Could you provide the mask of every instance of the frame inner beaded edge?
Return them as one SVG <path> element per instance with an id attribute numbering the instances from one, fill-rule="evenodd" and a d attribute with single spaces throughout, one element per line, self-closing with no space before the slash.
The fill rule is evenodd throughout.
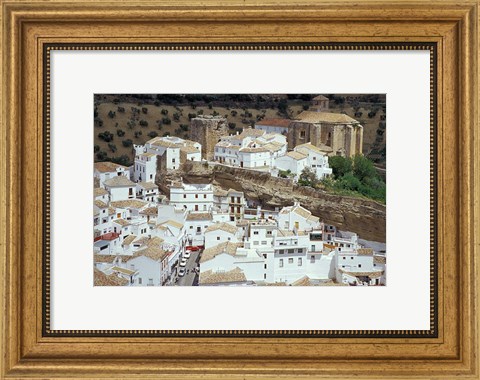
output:
<path id="1" fill-rule="evenodd" d="M 163 44 L 137 43 L 133 44 L 123 43 L 55 43 L 43 45 L 43 190 L 43 228 L 42 273 L 42 336 L 47 337 L 258 337 L 269 337 L 302 338 L 309 337 L 356 338 L 360 337 L 371 338 L 438 338 L 438 293 L 437 220 L 437 72 L 437 43 L 408 42 L 380 42 L 378 43 L 248 43 L 203 44 L 171 43 Z M 50 303 L 51 279 L 50 220 L 51 183 L 50 178 L 50 104 L 51 79 L 50 72 L 50 52 L 54 50 L 113 50 L 124 51 L 147 50 L 331 50 L 430 50 L 430 56 L 430 254 L 430 330 L 424 330 L 55 330 L 51 329 Z"/>

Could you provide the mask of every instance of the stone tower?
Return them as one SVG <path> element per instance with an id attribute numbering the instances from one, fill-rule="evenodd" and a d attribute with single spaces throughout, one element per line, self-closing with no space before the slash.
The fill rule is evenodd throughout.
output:
<path id="1" fill-rule="evenodd" d="M 220 140 L 222 136 L 229 136 L 227 119 L 223 117 L 217 116 L 201 115 L 191 120 L 190 133 L 190 140 L 198 142 L 202 145 L 202 159 L 213 160 L 215 146 Z"/>
<path id="2" fill-rule="evenodd" d="M 329 98 L 326 97 L 322 95 L 318 95 L 312 99 L 312 104 L 310 108 L 312 111 L 321 112 L 328 112 L 329 108 Z"/>

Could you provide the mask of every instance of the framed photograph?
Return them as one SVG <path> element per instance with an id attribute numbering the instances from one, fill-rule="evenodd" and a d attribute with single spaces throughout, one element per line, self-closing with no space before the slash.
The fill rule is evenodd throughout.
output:
<path id="1" fill-rule="evenodd" d="M 478 215 L 478 2 L 345 3 L 209 2 L 55 2 L 2 2 L 2 191 L 2 378 L 144 377 L 161 378 L 451 378 L 478 379 L 477 293 Z"/>

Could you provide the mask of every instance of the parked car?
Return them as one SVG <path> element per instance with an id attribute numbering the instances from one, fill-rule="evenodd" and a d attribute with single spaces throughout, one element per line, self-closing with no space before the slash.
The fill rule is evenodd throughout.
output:
<path id="1" fill-rule="evenodd" d="M 187 259 L 190 258 L 191 254 L 191 251 L 186 251 L 183 255 L 183 257 Z"/>
<path id="2" fill-rule="evenodd" d="M 186 268 L 183 267 L 179 268 L 178 275 L 179 277 L 183 277 L 185 274 L 185 269 Z"/>
<path id="3" fill-rule="evenodd" d="M 182 258 L 180 262 L 180 267 L 185 267 L 187 263 L 187 259 L 183 258 Z"/>

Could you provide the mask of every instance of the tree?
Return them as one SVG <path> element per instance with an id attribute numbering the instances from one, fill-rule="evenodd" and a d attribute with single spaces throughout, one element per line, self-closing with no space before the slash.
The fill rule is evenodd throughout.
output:
<path id="1" fill-rule="evenodd" d="M 106 152 L 104 151 L 99 151 L 96 155 L 97 159 L 100 161 L 104 161 L 108 156 Z"/>
<path id="2" fill-rule="evenodd" d="M 310 168 L 306 167 L 302 170 L 298 180 L 298 184 L 301 186 L 307 186 L 315 188 L 319 183 L 319 180 L 315 173 Z"/>
<path id="3" fill-rule="evenodd" d="M 117 130 L 117 136 L 119 137 L 123 137 L 125 134 L 126 133 L 122 130 L 121 129 Z"/>
<path id="4" fill-rule="evenodd" d="M 340 178 L 346 174 L 352 171 L 352 162 L 350 158 L 348 158 L 340 156 L 333 156 L 328 158 L 329 162 L 329 165 L 332 170 L 333 174 L 336 179 Z"/>
<path id="5" fill-rule="evenodd" d="M 113 119 L 116 115 L 116 113 L 114 111 L 110 110 L 108 114 L 109 117 Z"/>
<path id="6" fill-rule="evenodd" d="M 131 139 L 127 139 L 122 141 L 122 145 L 125 147 L 129 147 L 132 146 L 133 143 Z"/>
<path id="7" fill-rule="evenodd" d="M 94 153 L 96 153 L 100 151 L 100 146 L 98 145 L 94 145 Z"/>
<path id="8" fill-rule="evenodd" d="M 116 157 L 112 158 L 112 162 L 116 163 L 120 165 L 126 166 L 130 166 L 131 164 L 129 157 L 127 155 L 123 155 L 119 157 Z"/>
<path id="9" fill-rule="evenodd" d="M 363 182 L 367 178 L 377 178 L 377 172 L 373 164 L 373 162 L 364 156 L 360 155 L 356 155 L 353 160 L 353 173 L 359 180 Z"/>
<path id="10" fill-rule="evenodd" d="M 100 139 L 106 142 L 111 142 L 113 140 L 114 136 L 113 134 L 107 131 L 101 133 L 99 133 L 98 136 Z"/>
<path id="11" fill-rule="evenodd" d="M 148 135 L 150 138 L 154 138 L 158 136 L 158 133 L 154 131 L 152 131 L 148 133 Z"/>
<path id="12" fill-rule="evenodd" d="M 108 146 L 109 148 L 113 153 L 116 152 L 117 149 L 115 144 L 109 143 Z"/>

